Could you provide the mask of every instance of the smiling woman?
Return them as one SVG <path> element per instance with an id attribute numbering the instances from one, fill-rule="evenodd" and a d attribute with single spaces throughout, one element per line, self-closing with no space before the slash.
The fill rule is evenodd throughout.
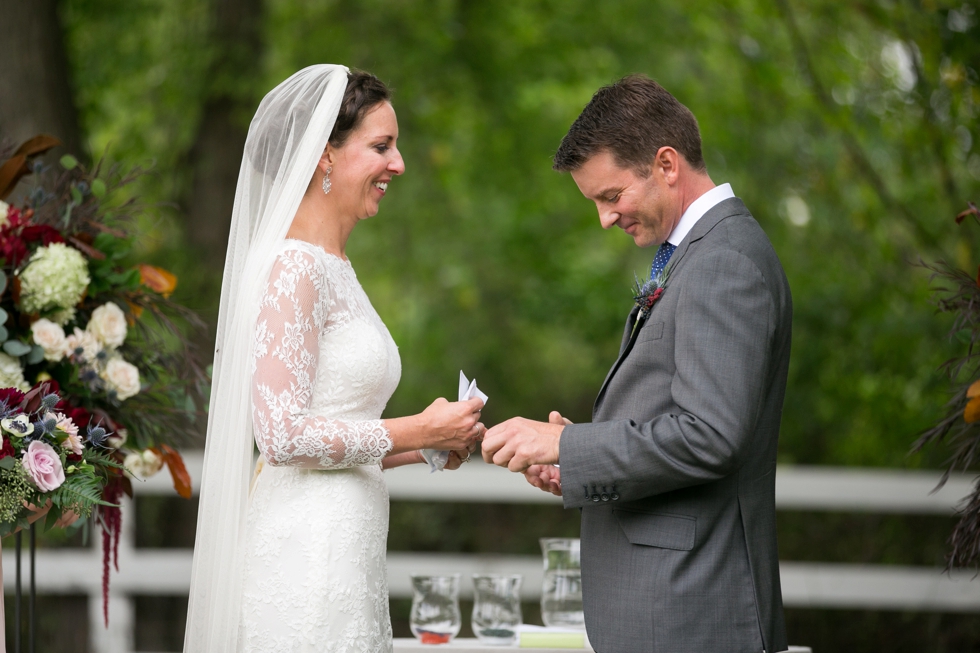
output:
<path id="1" fill-rule="evenodd" d="M 319 65 L 299 71 L 265 96 L 252 122 L 237 192 L 222 293 L 209 424 L 185 646 L 186 653 L 214 652 L 391 650 L 385 554 L 388 525 L 388 497 L 382 469 L 421 462 L 420 448 L 450 451 L 448 469 L 458 468 L 483 434 L 480 399 L 451 403 L 439 398 L 419 415 L 381 420 L 381 415 L 401 376 L 398 348 L 360 285 L 344 250 L 357 222 L 376 214 L 391 180 L 405 171 L 397 146 L 398 126 L 386 87 L 369 73 L 350 73 L 343 66 Z M 261 456 L 250 485 L 246 484 L 254 437 Z"/>

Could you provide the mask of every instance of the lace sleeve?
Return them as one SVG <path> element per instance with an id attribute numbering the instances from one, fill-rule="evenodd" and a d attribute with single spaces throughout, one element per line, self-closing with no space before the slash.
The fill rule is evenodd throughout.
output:
<path id="1" fill-rule="evenodd" d="M 358 420 L 328 419 L 310 412 L 320 350 L 319 337 L 330 312 L 334 307 L 323 267 L 311 253 L 292 249 L 280 254 L 273 266 L 268 287 L 261 303 L 255 331 L 252 392 L 253 432 L 259 450 L 269 465 L 327 469 L 335 469 L 380 463 L 393 447 L 389 432 L 381 420 Z"/>

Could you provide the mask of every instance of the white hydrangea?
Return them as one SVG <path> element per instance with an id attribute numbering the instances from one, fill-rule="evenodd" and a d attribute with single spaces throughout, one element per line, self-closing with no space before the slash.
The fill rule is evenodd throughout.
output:
<path id="1" fill-rule="evenodd" d="M 77 250 L 62 243 L 53 243 L 47 246 L 39 248 L 32 256 L 28 264 L 19 275 L 21 286 L 20 305 L 22 310 L 28 314 L 55 311 L 49 318 L 54 322 L 62 326 L 74 317 L 75 307 L 81 299 L 90 281 L 87 262 L 83 255 Z"/>
<path id="2" fill-rule="evenodd" d="M 112 302 L 108 302 L 93 311 L 91 318 L 86 328 L 104 347 L 114 349 L 122 345 L 127 335 L 127 324 L 125 315 L 118 305 Z"/>
<path id="3" fill-rule="evenodd" d="M 19 360 L 0 351 L 0 387 L 4 388 L 13 387 L 25 392 L 30 389 L 30 385 L 26 381 L 23 374 L 23 370 L 20 365 Z"/>
<path id="4" fill-rule="evenodd" d="M 54 362 L 60 361 L 65 356 L 67 348 L 67 342 L 65 333 L 62 327 L 47 319 L 41 318 L 31 324 L 31 328 L 34 342 L 44 350 L 44 355 L 46 360 Z"/>

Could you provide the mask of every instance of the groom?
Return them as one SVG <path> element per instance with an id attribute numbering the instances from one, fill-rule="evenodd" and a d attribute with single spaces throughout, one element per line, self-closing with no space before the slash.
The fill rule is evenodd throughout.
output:
<path id="1" fill-rule="evenodd" d="M 595 401 L 592 423 L 572 425 L 554 411 L 548 424 L 515 417 L 487 431 L 483 446 L 485 460 L 524 473 L 532 485 L 563 496 L 565 508 L 581 508 L 582 575 L 586 624 L 591 643 L 599 653 L 665 652 L 670 653 L 769 653 L 786 649 L 776 542 L 774 492 L 777 442 L 790 353 L 791 297 L 783 269 L 766 235 L 728 184 L 715 186 L 705 168 L 697 122 L 692 113 L 653 80 L 632 75 L 598 91 L 569 130 L 554 158 L 554 169 L 569 172 L 583 195 L 596 203 L 602 228 L 620 227 L 641 247 L 658 246 L 651 276 L 667 279 L 647 311 L 634 307 L 627 320 L 620 352 Z"/>

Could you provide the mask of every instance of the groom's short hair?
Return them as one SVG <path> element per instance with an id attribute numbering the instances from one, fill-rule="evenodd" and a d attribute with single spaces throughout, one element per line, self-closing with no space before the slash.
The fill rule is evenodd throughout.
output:
<path id="1" fill-rule="evenodd" d="M 555 154 L 553 168 L 558 171 L 575 171 L 595 155 L 603 151 L 609 151 L 620 165 L 648 175 L 652 161 L 661 147 L 670 146 L 677 150 L 696 171 L 705 170 L 698 124 L 692 112 L 655 81 L 643 75 L 634 74 L 599 89 L 571 126 Z"/>

